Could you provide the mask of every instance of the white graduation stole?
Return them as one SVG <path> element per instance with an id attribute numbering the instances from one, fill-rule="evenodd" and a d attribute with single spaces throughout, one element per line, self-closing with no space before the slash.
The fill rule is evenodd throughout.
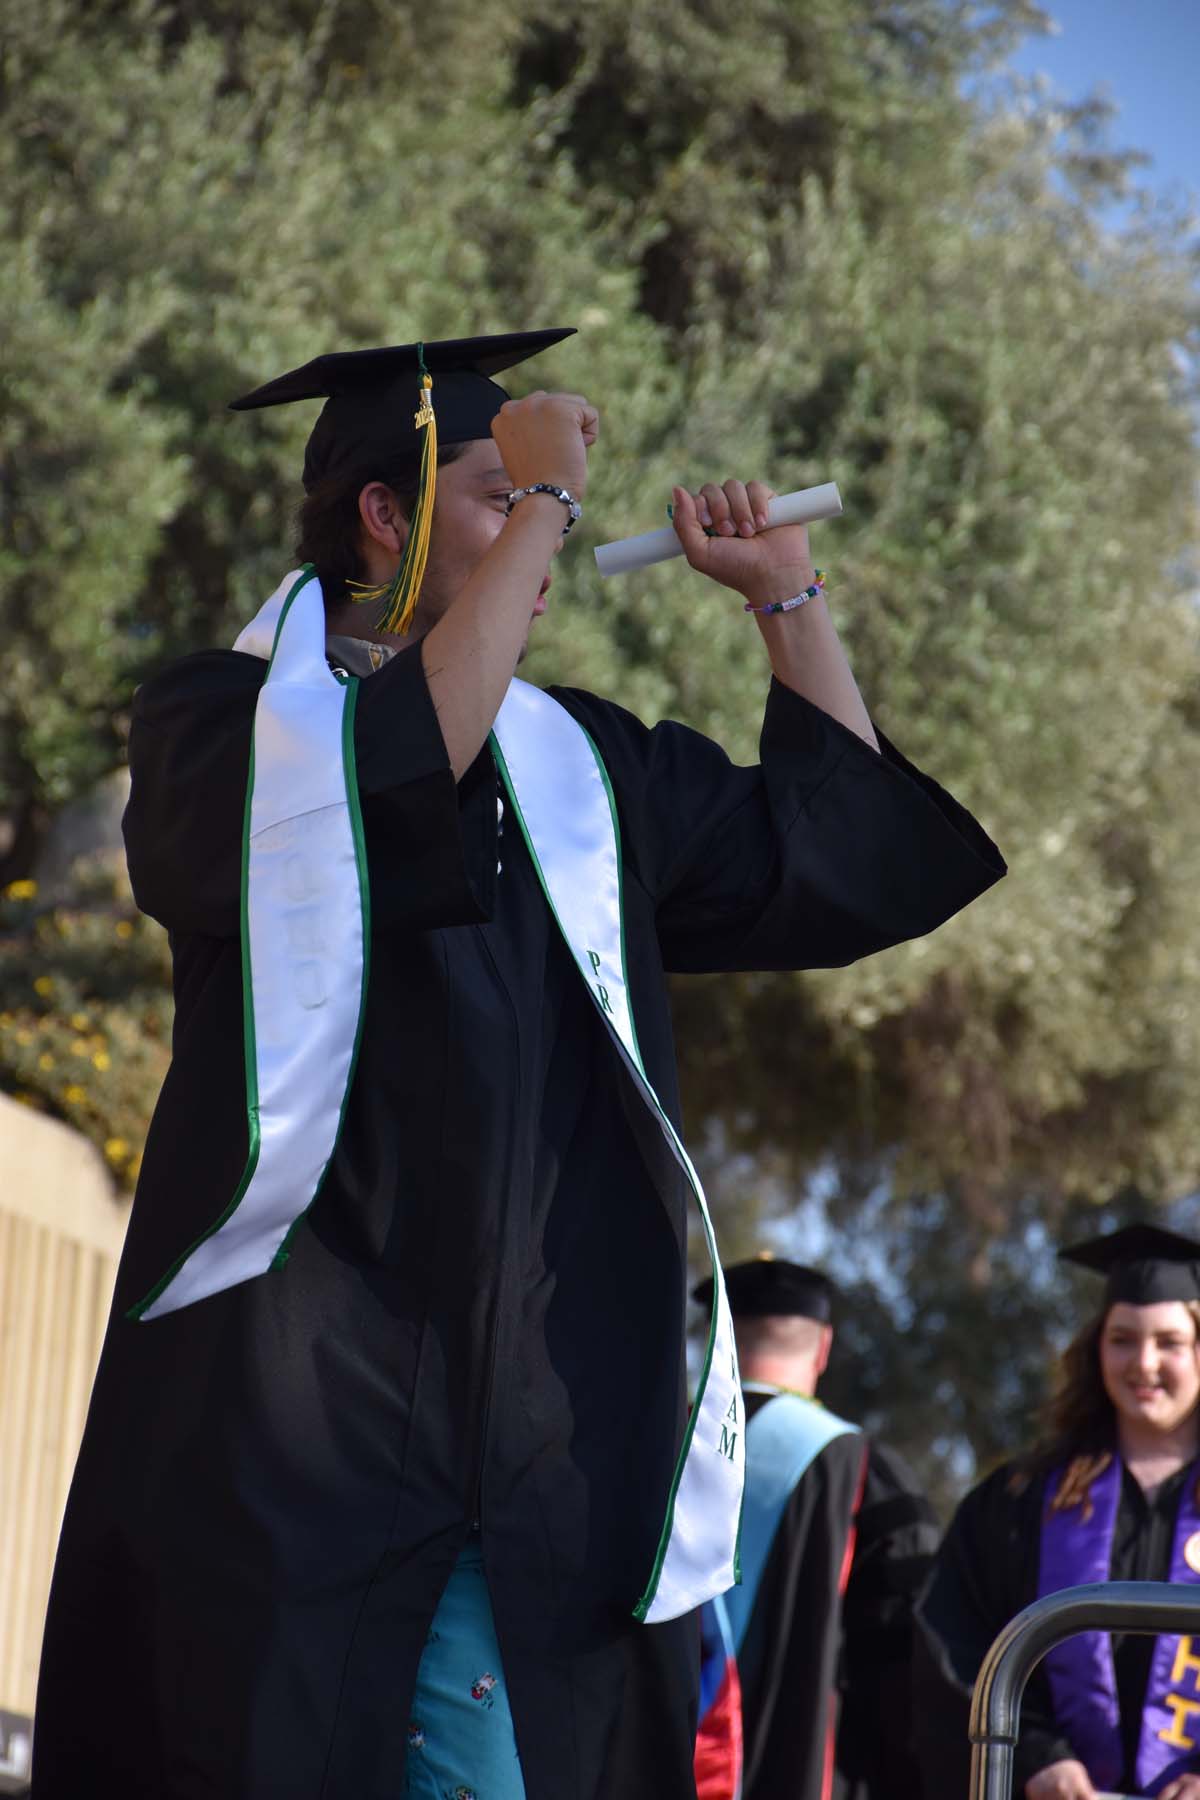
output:
<path id="1" fill-rule="evenodd" d="M 354 759 L 353 718 L 358 682 L 333 675 L 326 662 L 324 605 L 313 570 L 292 572 L 236 641 L 235 648 L 270 660 L 257 706 L 245 818 L 242 930 L 249 1153 L 244 1174 L 226 1211 L 133 1312 L 142 1319 L 155 1318 L 283 1264 L 293 1232 L 315 1198 L 337 1142 L 361 1035 L 369 961 L 369 892 Z M 611 1041 L 671 1148 L 695 1198 L 714 1276 L 714 1296 L 703 1367 L 674 1477 L 656 1559 L 635 1616 L 650 1624 L 679 1616 L 736 1583 L 746 1435 L 731 1319 L 705 1195 L 690 1158 L 645 1075 L 626 980 L 618 816 L 606 772 L 592 739 L 564 708 L 541 690 L 513 680 L 489 741 L 548 903 Z"/>

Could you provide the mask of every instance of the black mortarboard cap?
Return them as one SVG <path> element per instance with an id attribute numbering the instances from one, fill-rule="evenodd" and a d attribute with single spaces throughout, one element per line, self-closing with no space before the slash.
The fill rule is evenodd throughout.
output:
<path id="1" fill-rule="evenodd" d="M 508 396 L 492 377 L 573 334 L 572 327 L 324 354 L 231 402 L 231 410 L 251 410 L 324 397 L 325 403 L 306 447 L 303 480 L 307 491 L 329 475 L 351 469 L 366 470 L 372 462 L 421 447 L 421 427 L 414 422 L 423 370 L 431 375 L 439 445 L 446 446 L 488 437 L 493 419 Z"/>
<path id="2" fill-rule="evenodd" d="M 818 1269 L 769 1256 L 761 1256 L 725 1269 L 725 1284 L 731 1312 L 740 1317 L 802 1317 L 825 1323 L 831 1320 L 836 1289 L 831 1280 Z M 696 1285 L 692 1297 L 704 1306 L 712 1307 L 713 1280 L 710 1276 Z"/>
<path id="3" fill-rule="evenodd" d="M 1166 1300 L 1200 1301 L 1200 1242 L 1151 1224 L 1137 1223 L 1075 1244 L 1061 1250 L 1058 1259 L 1106 1275 L 1106 1306 L 1121 1301 L 1140 1306 Z"/>

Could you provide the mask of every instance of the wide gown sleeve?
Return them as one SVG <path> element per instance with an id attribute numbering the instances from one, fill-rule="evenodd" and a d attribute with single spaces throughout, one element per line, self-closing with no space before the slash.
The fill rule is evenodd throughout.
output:
<path id="1" fill-rule="evenodd" d="M 239 932 L 243 825 L 255 707 L 266 667 L 259 659 L 230 651 L 213 651 L 185 658 L 142 687 L 134 700 L 129 743 L 131 790 L 123 825 L 130 875 L 137 904 L 171 931 L 225 937 Z M 355 750 L 375 927 L 416 929 L 477 922 L 491 911 L 497 855 L 494 779 L 489 758 L 481 757 L 457 787 L 424 675 L 419 649 L 414 645 L 359 684 L 355 718 Z"/>
<path id="2" fill-rule="evenodd" d="M 971 1692 L 986 1652 L 1008 1621 L 1035 1597 L 1041 1485 L 1035 1482 L 1014 1492 L 1009 1468 L 998 1469 L 964 1499 L 957 1511 L 936 1558 L 931 1579 L 918 1607 L 914 1667 L 914 1723 L 924 1791 L 931 1795 L 967 1793 L 970 1764 L 968 1725 Z M 1026 1781 L 1050 1763 L 1075 1756 L 1070 1743 L 1055 1727 L 1044 1669 L 1037 1669 L 1022 1700 L 1019 1740 L 1014 1758 L 1014 1796 L 1023 1796 Z"/>
<path id="3" fill-rule="evenodd" d="M 791 689 L 772 680 L 762 729 L 759 767 L 737 767 L 713 741 L 671 721 L 648 728 L 622 709 L 569 689 L 559 696 L 597 740 L 617 793 L 626 858 L 655 901 L 658 935 L 666 968 L 683 972 L 841 966 L 872 952 L 930 931 L 987 889 L 1006 871 L 1002 856 L 971 814 L 881 737 L 881 754 Z"/>

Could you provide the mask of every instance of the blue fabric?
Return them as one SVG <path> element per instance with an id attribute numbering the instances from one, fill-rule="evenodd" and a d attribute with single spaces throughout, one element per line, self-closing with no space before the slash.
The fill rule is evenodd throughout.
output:
<path id="1" fill-rule="evenodd" d="M 525 1800 L 525 1792 L 478 1536 L 473 1537 L 460 1555 L 440 1601 L 418 1669 L 410 1718 L 404 1794 L 412 1800 Z"/>
<path id="2" fill-rule="evenodd" d="M 734 1661 L 734 1644 L 724 1596 L 717 1596 L 700 1607 L 701 1639 L 701 1664 L 699 1718 L 703 1721 L 713 1704 L 726 1679 L 729 1663 Z"/>
<path id="3" fill-rule="evenodd" d="M 814 1459 L 836 1437 L 859 1430 L 815 1401 L 797 1394 L 781 1392 L 773 1396 L 749 1421 L 746 1434 L 746 1482 L 740 1545 L 741 1583 L 723 1596 L 736 1649 L 741 1648 L 770 1550 L 789 1497 Z"/>

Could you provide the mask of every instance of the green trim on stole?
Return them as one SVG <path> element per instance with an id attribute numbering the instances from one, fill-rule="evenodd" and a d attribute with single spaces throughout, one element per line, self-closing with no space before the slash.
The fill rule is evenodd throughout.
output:
<path id="1" fill-rule="evenodd" d="M 125 1312 L 126 1319 L 137 1322 L 164 1292 L 197 1249 L 229 1222 L 242 1202 L 255 1173 L 261 1149 L 257 1071 L 257 1054 L 249 928 L 250 833 L 255 780 L 255 746 L 252 734 L 243 817 L 239 923 L 242 970 L 243 1041 L 245 1067 L 248 1150 L 244 1169 L 231 1199 L 214 1222 L 194 1239 L 145 1295 Z M 264 683 L 269 678 L 285 620 L 300 591 L 316 577 L 313 565 L 305 565 L 286 597 L 278 619 Z M 361 816 L 357 827 L 361 834 Z"/>
<path id="2" fill-rule="evenodd" d="M 599 749 L 585 728 L 573 720 L 594 758 L 607 797 L 613 830 L 620 901 L 620 944 L 623 981 L 628 1007 L 632 1045 L 627 1047 L 613 1029 L 612 1023 L 592 983 L 584 983 L 609 1035 L 627 1057 L 638 1078 L 644 1097 L 651 1105 L 670 1140 L 687 1179 L 700 1217 L 710 1262 L 717 1284 L 721 1281 L 719 1255 L 703 1189 L 687 1151 L 648 1078 L 638 1045 L 628 970 L 624 894 L 624 875 L 619 818 L 614 791 Z M 634 1607 L 634 1618 L 644 1623 L 655 1599 L 674 1530 L 677 1497 L 691 1448 L 713 1362 L 719 1323 L 715 1284 L 703 1362 L 672 1479 L 653 1565 L 644 1591 Z M 534 840 L 527 825 L 505 755 L 493 731 L 488 741 L 550 911 L 568 948 L 572 947 L 571 938 L 559 915 Z M 744 1515 L 740 1507 L 733 1556 L 733 1580 L 741 1581 L 741 1534 Z"/>

